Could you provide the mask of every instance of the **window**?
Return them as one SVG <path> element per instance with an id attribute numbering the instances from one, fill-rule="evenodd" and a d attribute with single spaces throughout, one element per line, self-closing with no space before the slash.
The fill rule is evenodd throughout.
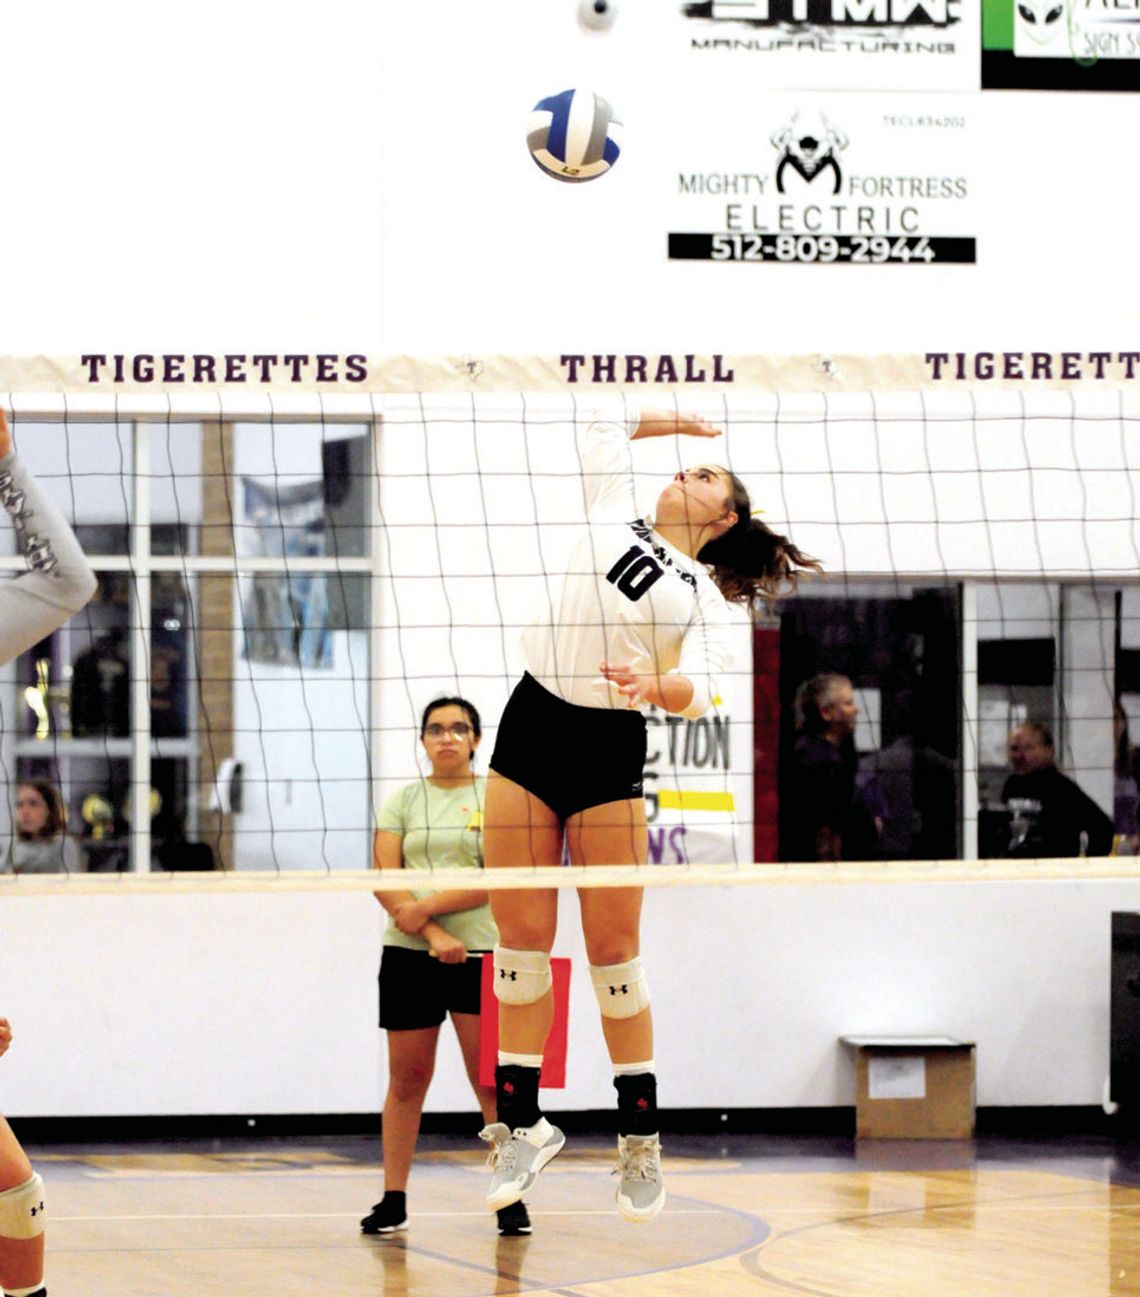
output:
<path id="1" fill-rule="evenodd" d="M 365 423 L 83 422 L 19 423 L 16 430 L 21 455 L 70 520 L 98 575 L 98 591 L 86 608 L 0 674 L 4 701 L 0 754 L 8 782 L 0 812 L 0 834 L 10 836 L 14 783 L 36 777 L 60 787 L 85 868 L 106 871 L 151 868 L 364 868 L 369 862 L 369 613 L 371 426 Z M 10 526 L 0 536 L 8 571 L 21 570 Z"/>

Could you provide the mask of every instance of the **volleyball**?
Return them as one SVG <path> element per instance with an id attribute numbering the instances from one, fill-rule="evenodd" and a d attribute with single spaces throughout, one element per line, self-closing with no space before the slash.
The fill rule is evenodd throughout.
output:
<path id="1" fill-rule="evenodd" d="M 532 110 L 527 133 L 528 148 L 537 165 L 547 174 L 559 180 L 575 183 L 595 179 L 609 171 L 620 154 L 620 124 L 607 100 L 589 91 L 571 89 L 540 100 Z"/>

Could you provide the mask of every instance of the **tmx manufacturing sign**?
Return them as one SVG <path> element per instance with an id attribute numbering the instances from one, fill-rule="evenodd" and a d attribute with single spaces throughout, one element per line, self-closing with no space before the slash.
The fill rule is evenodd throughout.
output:
<path id="1" fill-rule="evenodd" d="M 743 60 L 755 71 L 755 59 L 764 59 L 765 74 L 773 88 L 963 90 L 977 89 L 980 24 L 976 3 L 963 7 L 961 0 L 702 0 L 682 6 L 692 52 Z"/>

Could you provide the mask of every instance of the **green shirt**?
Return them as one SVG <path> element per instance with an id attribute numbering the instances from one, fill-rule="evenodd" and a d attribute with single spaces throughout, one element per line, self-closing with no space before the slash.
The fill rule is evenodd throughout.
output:
<path id="1" fill-rule="evenodd" d="M 482 870 L 482 829 L 486 779 L 479 777 L 469 784 L 441 788 L 424 779 L 407 785 L 386 798 L 377 820 L 377 831 L 400 835 L 404 870 L 453 869 Z M 488 904 L 475 908 L 434 916 L 434 921 L 463 943 L 469 951 L 490 951 L 498 941 L 498 933 Z M 390 918 L 384 936 L 384 944 L 428 951 L 430 943 L 419 934 L 404 934 Z M 416 900 L 431 895 L 431 891 L 408 888 Z M 473 878 L 471 886 L 476 889 L 480 882 Z"/>

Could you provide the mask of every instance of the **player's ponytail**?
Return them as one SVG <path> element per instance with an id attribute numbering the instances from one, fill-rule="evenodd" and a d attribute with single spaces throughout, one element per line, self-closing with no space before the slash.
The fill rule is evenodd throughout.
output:
<path id="1" fill-rule="evenodd" d="M 781 594 L 794 591 L 800 571 L 822 571 L 822 566 L 818 560 L 806 554 L 785 536 L 774 531 L 752 514 L 748 491 L 736 475 L 730 474 L 733 491 L 730 509 L 738 514 L 737 521 L 730 529 L 703 546 L 697 555 L 698 560 L 711 568 L 711 576 L 726 601 L 752 607 L 759 601 L 772 601 Z"/>

